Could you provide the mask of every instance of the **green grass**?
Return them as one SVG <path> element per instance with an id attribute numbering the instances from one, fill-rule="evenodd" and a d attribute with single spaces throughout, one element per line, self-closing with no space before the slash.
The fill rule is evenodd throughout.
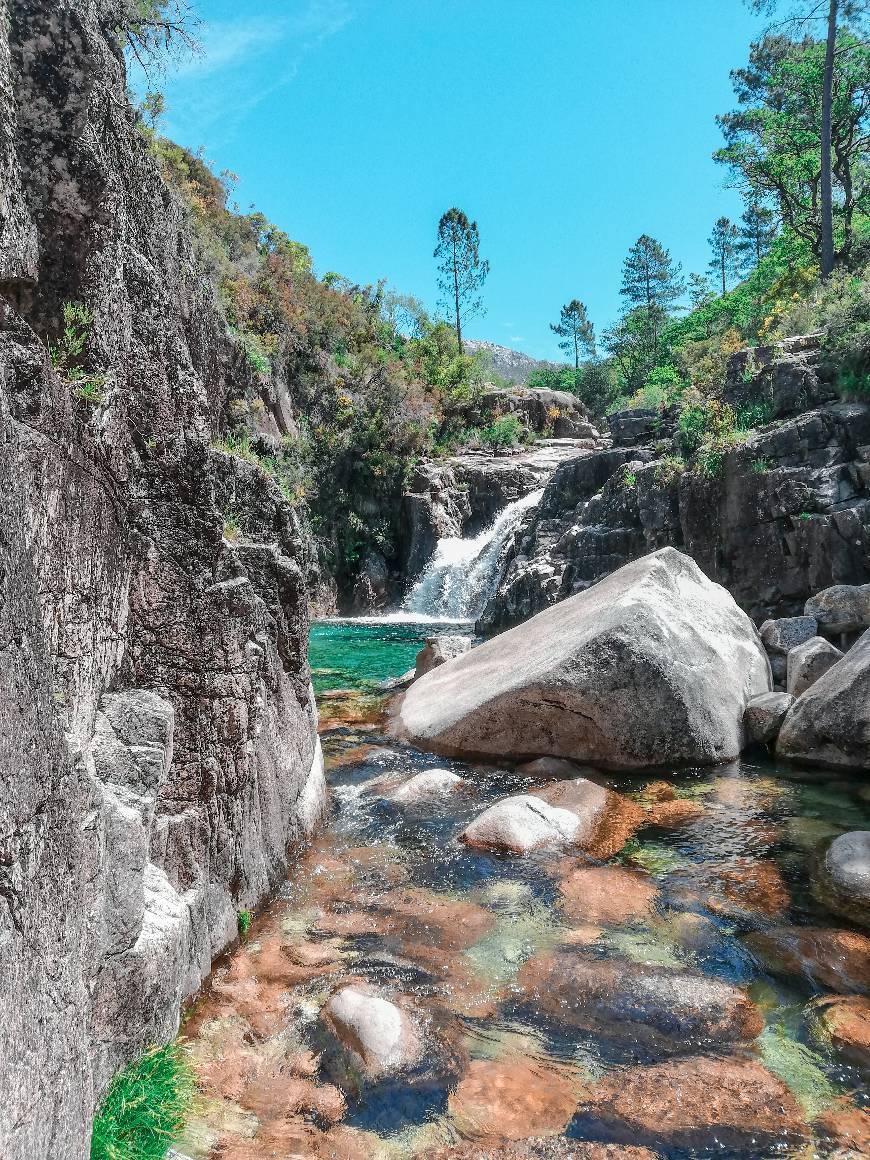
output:
<path id="1" fill-rule="evenodd" d="M 240 937 L 244 937 L 250 929 L 252 921 L 252 914 L 250 910 L 245 909 L 238 911 L 238 928 Z"/>
<path id="2" fill-rule="evenodd" d="M 112 1081 L 94 1120 L 90 1156 L 92 1160 L 163 1160 L 171 1144 L 184 1127 L 194 1096 L 194 1081 L 184 1052 L 178 1041 L 164 1047 L 151 1049 L 144 1056 L 121 1071 Z"/>

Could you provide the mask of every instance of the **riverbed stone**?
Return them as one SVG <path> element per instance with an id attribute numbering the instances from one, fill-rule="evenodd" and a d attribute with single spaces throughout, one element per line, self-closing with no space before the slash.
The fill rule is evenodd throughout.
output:
<path id="1" fill-rule="evenodd" d="M 744 942 L 764 968 L 775 974 L 802 980 L 816 988 L 825 988 L 840 993 L 870 994 L 870 938 L 852 930 L 791 926 L 781 926 L 748 935 Z"/>
<path id="2" fill-rule="evenodd" d="M 461 1135 L 468 1137 L 520 1140 L 532 1136 L 562 1134 L 572 1118 L 583 1083 L 574 1069 L 554 1062 L 543 1065 L 525 1057 L 511 1056 L 497 1061 L 473 1060 L 466 1074 L 449 1098 L 448 1109 Z"/>
<path id="3" fill-rule="evenodd" d="M 777 739 L 777 754 L 800 763 L 870 771 L 870 631 L 866 631 L 838 663 L 827 670 L 790 708 Z"/>
<path id="4" fill-rule="evenodd" d="M 575 779 L 584 775 L 587 770 L 573 762 L 560 758 L 544 756 L 517 766 L 517 773 L 536 781 L 567 779 Z"/>
<path id="5" fill-rule="evenodd" d="M 850 633 L 863 630 L 870 627 L 870 584 L 858 585 L 839 584 L 828 588 L 807 600 L 805 607 L 805 615 L 815 617 L 819 627 L 832 634 Z"/>
<path id="6" fill-rule="evenodd" d="M 673 548 L 665 548 L 627 565 L 584 592 L 559 603 L 513 629 L 436 669 L 411 687 L 398 710 L 395 730 L 418 746 L 451 756 L 471 755 L 519 760 L 544 754 L 616 769 L 718 762 L 736 757 L 744 745 L 743 713 L 750 698 L 770 690 L 770 665 L 753 624 L 725 589 L 709 581 L 694 562 Z"/>
<path id="7" fill-rule="evenodd" d="M 690 971 L 669 969 L 618 960 L 596 960 L 571 951 L 557 951 L 533 957 L 524 964 L 517 979 L 521 996 L 547 1018 L 580 1029 L 604 1034 L 609 1038 L 664 1053 L 749 1041 L 759 1034 L 764 1024 L 760 1012 L 742 991 L 734 985 Z"/>
<path id="8" fill-rule="evenodd" d="M 705 808 L 701 803 L 687 799 L 675 799 L 670 801 L 657 802 L 647 810 L 645 824 L 664 830 L 678 830 L 702 817 L 705 813 Z"/>
<path id="9" fill-rule="evenodd" d="M 761 744 L 767 744 L 775 740 L 784 719 L 795 698 L 791 693 L 779 692 L 770 692 L 754 698 L 748 704 L 743 717 L 747 736 L 751 741 Z"/>
<path id="10" fill-rule="evenodd" d="M 561 909 L 566 918 L 589 924 L 616 925 L 648 917 L 659 895 L 658 887 L 650 876 L 616 866 L 580 866 L 558 882 Z"/>
<path id="11" fill-rule="evenodd" d="M 707 1150 L 714 1139 L 717 1148 L 732 1153 L 752 1149 L 753 1156 L 773 1146 L 803 1143 L 810 1135 L 800 1108 L 785 1083 L 754 1060 L 691 1056 L 650 1066 L 618 1069 L 589 1088 L 578 1104 L 577 1113 L 590 1127 L 590 1131 L 605 1140 L 666 1150 Z"/>
<path id="12" fill-rule="evenodd" d="M 861 1068 L 870 1069 L 870 999 L 865 996 L 827 997 L 813 1001 L 807 1009 L 807 1020 L 813 1036 L 820 1044 L 831 1047 L 843 1059 Z"/>
<path id="13" fill-rule="evenodd" d="M 643 820 L 644 814 L 637 804 L 596 783 L 581 778 L 568 781 L 559 781 L 527 794 L 512 796 L 494 804 L 472 821 L 459 836 L 461 841 L 474 848 L 521 854 L 542 850 L 556 851 L 568 847 L 579 849 L 591 857 L 604 859 L 618 852 Z"/>
<path id="14" fill-rule="evenodd" d="M 817 636 L 790 650 L 787 660 L 787 677 L 786 682 L 787 692 L 795 698 L 799 697 L 832 667 L 842 659 L 844 654 L 824 638 Z"/>
<path id="15" fill-rule="evenodd" d="M 814 895 L 828 908 L 858 924 L 870 928 L 870 830 L 846 832 L 833 839 L 822 857 L 817 860 L 812 871 L 812 887 Z"/>

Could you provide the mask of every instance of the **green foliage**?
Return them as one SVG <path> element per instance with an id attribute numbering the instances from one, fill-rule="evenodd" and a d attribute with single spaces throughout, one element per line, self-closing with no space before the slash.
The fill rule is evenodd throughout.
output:
<path id="1" fill-rule="evenodd" d="M 90 1156 L 92 1160 L 163 1160 L 172 1142 L 183 1129 L 194 1098 L 194 1083 L 188 1062 L 180 1045 L 173 1043 L 165 1047 L 152 1049 L 139 1060 L 121 1071 L 112 1081 L 94 1120 Z"/>
<path id="2" fill-rule="evenodd" d="M 68 302 L 63 305 L 63 328 L 57 341 L 48 340 L 47 345 L 51 364 L 58 375 L 72 387 L 77 398 L 96 406 L 102 401 L 105 378 L 103 374 L 86 371 L 82 364 L 85 360 L 93 319 L 91 312 L 82 303 Z"/>
<path id="3" fill-rule="evenodd" d="M 763 457 L 755 458 L 751 463 L 751 469 L 754 474 L 765 474 L 769 469 L 769 463 L 767 459 Z"/>
<path id="4" fill-rule="evenodd" d="M 250 929 L 253 917 L 251 911 L 246 909 L 241 909 L 238 913 L 237 917 L 238 921 L 238 929 L 240 937 L 244 937 Z"/>
<path id="5" fill-rule="evenodd" d="M 764 425 L 772 421 L 773 415 L 773 409 L 770 403 L 765 401 L 759 401 L 745 406 L 739 409 L 736 416 L 736 425 L 738 429 L 749 430 Z"/>
<path id="6" fill-rule="evenodd" d="M 736 275 L 740 267 L 739 244 L 739 229 L 725 216 L 721 216 L 716 222 L 708 241 L 712 253 L 712 257 L 708 268 L 710 272 L 721 284 L 723 296 L 727 291 L 727 283 L 730 278 Z"/>
<path id="7" fill-rule="evenodd" d="M 509 414 L 495 419 L 491 424 L 481 430 L 478 437 L 481 444 L 486 447 L 496 449 L 514 446 L 521 441 L 526 433 L 525 429 L 519 420 L 515 415 Z"/>
<path id="8" fill-rule="evenodd" d="M 225 515 L 223 523 L 223 538 L 229 542 L 234 542 L 238 539 L 241 529 L 239 521 L 237 517 L 234 513 L 229 513 Z"/>
<path id="9" fill-rule="evenodd" d="M 578 397 L 593 417 L 600 418 L 606 413 L 614 395 L 614 388 L 612 368 L 606 361 L 591 361 L 582 364 L 577 369 L 570 367 L 536 369 L 529 374 L 526 384 L 529 388 L 562 391 L 574 394 Z"/>
<path id="10" fill-rule="evenodd" d="M 668 486 L 683 475 L 686 469 L 685 461 L 681 456 L 669 455 L 663 458 L 655 465 L 655 480 L 662 486 Z"/>
<path id="11" fill-rule="evenodd" d="M 579 368 L 581 355 L 594 357 L 595 351 L 594 329 L 588 317 L 586 306 L 578 299 L 574 299 L 562 307 L 558 324 L 551 324 L 550 328 L 559 338 L 559 347 L 567 357 L 573 360 L 575 371 Z"/>
<path id="12" fill-rule="evenodd" d="M 476 222 L 470 221 L 463 211 L 454 206 L 443 214 L 438 225 L 438 241 L 434 254 L 438 264 L 438 286 L 442 296 L 441 306 L 454 320 L 457 341 L 461 346 L 461 327 L 463 322 L 483 311 L 481 291 L 489 271 L 489 263 L 479 255 L 479 230 Z"/>

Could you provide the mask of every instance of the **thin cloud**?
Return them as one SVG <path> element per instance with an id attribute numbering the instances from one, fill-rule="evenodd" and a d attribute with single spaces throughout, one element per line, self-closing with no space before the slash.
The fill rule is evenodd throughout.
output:
<path id="1" fill-rule="evenodd" d="M 168 111 L 166 130 L 169 136 L 194 144 L 206 143 L 210 148 L 230 140 L 245 118 L 255 107 L 294 80 L 304 59 L 346 26 L 355 15 L 348 0 L 308 0 L 288 13 L 259 15 L 204 25 L 197 33 L 203 52 L 180 62 L 165 86 Z"/>

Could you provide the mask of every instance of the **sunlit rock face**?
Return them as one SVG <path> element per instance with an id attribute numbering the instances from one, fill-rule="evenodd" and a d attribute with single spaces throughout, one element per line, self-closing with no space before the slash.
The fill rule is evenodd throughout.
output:
<path id="1" fill-rule="evenodd" d="M 3 123 L 4 204 L 0 246 L 0 568 L 0 827 L 1 841 L 0 963 L 6 998 L 0 1018 L 1 1152 L 12 1159 L 86 1156 L 93 1101 L 118 1066 L 176 1028 L 180 1006 L 236 932 L 236 912 L 259 901 L 284 873 L 295 841 L 309 831 L 323 811 L 323 784 L 306 656 L 305 548 L 293 512 L 252 467 L 214 450 L 229 399 L 247 388 L 250 374 L 218 314 L 194 253 L 185 213 L 166 188 L 129 107 L 114 8 L 100 1 L 0 3 L 0 113 Z M 56 340 L 68 301 L 90 311 L 86 358 L 102 377 L 98 400 L 87 401 L 51 366 L 46 339 Z M 249 535 L 232 544 L 223 539 L 224 512 L 237 511 Z"/>
<path id="2" fill-rule="evenodd" d="M 743 714 L 749 699 L 770 690 L 770 666 L 753 624 L 724 589 L 708 580 L 691 559 L 668 547 L 626 566 L 588 590 L 427 674 L 409 689 L 397 713 L 397 731 L 419 746 L 450 756 L 473 755 L 517 760 L 547 754 L 616 769 L 721 762 L 738 756 L 744 744 Z"/>

